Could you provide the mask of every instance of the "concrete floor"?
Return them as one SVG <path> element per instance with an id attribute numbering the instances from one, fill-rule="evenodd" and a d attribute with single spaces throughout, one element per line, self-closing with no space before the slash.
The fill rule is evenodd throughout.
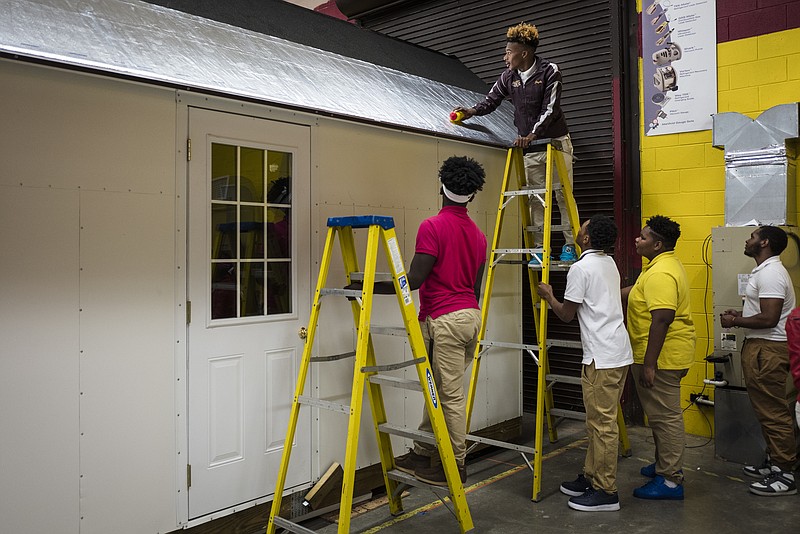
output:
<path id="1" fill-rule="evenodd" d="M 638 473 L 641 467 L 653 461 L 653 443 L 649 428 L 629 427 L 629 433 L 633 452 L 630 458 L 620 458 L 618 472 L 621 510 L 617 512 L 579 512 L 567 508 L 567 497 L 559 492 L 560 481 L 574 479 L 582 468 L 586 448 L 584 424 L 577 421 L 564 421 L 559 427 L 559 442 L 545 445 L 543 468 L 542 499 L 536 503 L 531 501 L 532 475 L 519 454 L 503 450 L 496 450 L 468 463 L 467 498 L 476 533 L 511 533 L 537 531 L 550 533 L 621 532 L 628 534 L 662 532 L 701 533 L 761 533 L 770 534 L 797 533 L 800 508 L 800 495 L 777 497 L 761 497 L 748 493 L 747 484 L 753 480 L 741 474 L 741 465 L 714 458 L 714 441 L 688 435 L 684 462 L 686 499 L 682 501 L 647 501 L 632 497 L 632 490 L 648 481 Z M 393 518 L 378 499 L 366 506 L 355 506 L 350 532 L 386 533 L 459 533 L 458 522 L 429 489 L 411 487 L 403 501 L 405 514 Z M 306 522 L 304 526 L 322 534 L 333 534 L 338 532 L 334 514 Z"/>

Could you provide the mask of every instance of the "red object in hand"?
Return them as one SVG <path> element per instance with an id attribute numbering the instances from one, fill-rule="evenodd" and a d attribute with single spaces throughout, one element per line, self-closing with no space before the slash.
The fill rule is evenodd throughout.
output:
<path id="1" fill-rule="evenodd" d="M 451 112 L 449 117 L 451 122 L 459 122 L 463 120 L 464 116 L 465 115 L 461 112 L 460 112 L 455 111 Z"/>

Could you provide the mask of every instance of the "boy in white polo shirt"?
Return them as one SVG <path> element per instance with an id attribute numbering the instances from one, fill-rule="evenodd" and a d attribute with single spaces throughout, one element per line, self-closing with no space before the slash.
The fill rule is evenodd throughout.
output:
<path id="1" fill-rule="evenodd" d="M 581 226 L 576 241 L 583 251 L 578 261 L 569 269 L 563 303 L 553 296 L 552 287 L 541 282 L 538 287 L 539 293 L 562 321 L 569 322 L 577 315 L 580 325 L 583 354 L 581 381 L 589 442 L 583 472 L 575 481 L 564 482 L 559 489 L 570 497 L 568 504 L 570 508 L 583 511 L 615 511 L 620 509 L 616 483 L 619 430 L 617 422 L 618 407 L 628 370 L 633 358 L 629 337 L 624 325 L 620 288 L 620 276 L 614 260 L 604 252 L 614 246 L 618 229 L 611 217 L 596 215 Z"/>

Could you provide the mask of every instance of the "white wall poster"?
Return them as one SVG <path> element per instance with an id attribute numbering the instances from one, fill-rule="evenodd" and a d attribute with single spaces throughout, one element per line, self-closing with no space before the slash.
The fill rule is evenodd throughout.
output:
<path id="1" fill-rule="evenodd" d="M 716 10 L 716 0 L 644 0 L 642 4 L 641 24 L 642 32 L 644 119 L 645 135 L 658 135 L 712 129 L 712 114 L 717 112 Z"/>

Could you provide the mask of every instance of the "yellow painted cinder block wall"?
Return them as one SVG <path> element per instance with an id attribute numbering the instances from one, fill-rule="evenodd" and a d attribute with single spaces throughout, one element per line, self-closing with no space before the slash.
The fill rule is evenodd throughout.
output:
<path id="1" fill-rule="evenodd" d="M 643 222 L 655 213 L 668 216 L 680 222 L 682 233 L 676 251 L 686 268 L 690 283 L 693 314 L 698 338 L 695 362 L 682 386 L 682 406 L 689 406 L 689 393 L 701 391 L 705 376 L 713 377 L 713 366 L 707 366 L 703 358 L 713 350 L 711 282 L 711 273 L 704 263 L 704 243 L 708 246 L 707 255 L 712 264 L 710 245 L 706 240 L 710 236 L 712 227 L 724 225 L 724 170 L 723 151 L 712 147 L 712 130 L 659 136 L 644 136 L 644 123 L 640 126 L 641 138 L 641 207 Z M 736 111 L 755 118 L 764 111 L 776 105 L 800 101 L 800 28 L 719 44 L 717 48 L 718 72 L 718 112 Z M 709 437 L 713 424 L 713 408 L 691 406 L 685 412 L 686 432 Z M 713 388 L 707 387 L 704 392 L 713 398 Z"/>

